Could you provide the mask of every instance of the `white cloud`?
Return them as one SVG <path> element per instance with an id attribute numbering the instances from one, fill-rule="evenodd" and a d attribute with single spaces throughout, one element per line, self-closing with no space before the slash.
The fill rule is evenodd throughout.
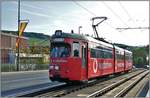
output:
<path id="1" fill-rule="evenodd" d="M 35 12 L 23 9 L 21 11 L 28 14 L 38 16 L 47 18 L 51 18 L 49 17 L 51 16 L 47 15 L 40 13 Z"/>

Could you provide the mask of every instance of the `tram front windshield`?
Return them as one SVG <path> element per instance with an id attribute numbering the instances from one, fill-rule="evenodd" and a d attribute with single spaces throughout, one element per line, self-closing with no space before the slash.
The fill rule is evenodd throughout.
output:
<path id="1" fill-rule="evenodd" d="M 52 44 L 51 53 L 51 57 L 54 58 L 60 58 L 69 57 L 70 53 L 70 49 L 71 51 L 70 46 L 70 45 L 66 43 L 52 43 L 51 46 Z"/>

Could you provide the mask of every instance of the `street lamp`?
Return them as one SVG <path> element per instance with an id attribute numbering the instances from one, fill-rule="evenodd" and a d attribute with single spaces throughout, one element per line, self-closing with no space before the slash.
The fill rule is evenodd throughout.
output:
<path id="1" fill-rule="evenodd" d="M 83 26 L 79 26 L 78 29 L 79 34 L 80 34 L 80 30 L 82 27 Z"/>

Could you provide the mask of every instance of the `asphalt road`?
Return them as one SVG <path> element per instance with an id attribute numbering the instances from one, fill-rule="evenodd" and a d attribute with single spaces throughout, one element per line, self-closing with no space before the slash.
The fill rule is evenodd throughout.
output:
<path id="1" fill-rule="evenodd" d="M 48 70 L 41 70 L 39 71 L 34 71 L 18 72 L 13 72 L 1 73 L 1 95 L 4 96 L 14 96 L 21 93 L 29 92 L 43 88 L 43 89 L 47 87 L 51 87 L 63 84 L 64 83 L 55 82 L 51 82 L 49 79 L 48 74 Z M 148 97 L 148 94 L 147 95 Z"/>
<path id="2" fill-rule="evenodd" d="M 48 70 L 40 70 L 38 71 L 32 71 L 16 72 L 6 72 L 1 73 L 1 95 L 2 97 L 9 96 L 15 96 L 24 94 L 29 93 L 43 89 L 44 89 L 56 86 L 63 85 L 64 83 L 55 82 L 51 82 L 49 79 L 48 74 Z"/>
<path id="3" fill-rule="evenodd" d="M 51 82 L 48 77 L 48 70 L 41 70 L 43 71 L 39 70 L 41 71 L 32 71 L 16 72 L 12 72 L 2 73 L 1 76 L 1 91 L 5 91 L 13 89 L 25 87 L 34 85 L 46 83 L 50 83 Z"/>

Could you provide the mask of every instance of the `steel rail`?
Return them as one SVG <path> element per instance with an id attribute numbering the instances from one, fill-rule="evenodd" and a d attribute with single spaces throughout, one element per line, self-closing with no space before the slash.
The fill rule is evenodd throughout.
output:
<path id="1" fill-rule="evenodd" d="M 51 97 L 61 97 L 76 91 L 78 91 L 85 88 L 90 87 L 97 84 L 101 82 L 103 82 L 107 80 L 109 80 L 115 77 L 113 76 L 114 77 L 110 77 L 106 79 L 107 78 L 104 78 L 100 80 L 90 82 L 90 83 L 77 86 L 73 87 L 75 88 L 71 87 L 73 88 L 66 90 L 68 91 L 63 90 L 65 91 L 60 91 L 60 94 L 59 92 Z M 117 76 L 116 75 L 116 77 L 117 77 Z"/>
<path id="2" fill-rule="evenodd" d="M 86 98 L 92 97 L 96 97 L 108 92 L 109 91 L 113 89 L 127 81 L 133 78 L 134 77 L 135 77 L 143 72 L 144 71 L 137 73 L 131 76 L 124 79 L 122 79 L 119 81 L 108 86 L 93 93 L 85 97 L 88 97 Z"/>
<path id="3" fill-rule="evenodd" d="M 142 76 L 131 83 L 131 84 L 126 87 L 113 97 L 116 97 L 114 98 L 118 97 L 122 97 L 133 87 L 143 79 L 149 72 L 150 71 L 147 71 L 141 75 Z"/>

